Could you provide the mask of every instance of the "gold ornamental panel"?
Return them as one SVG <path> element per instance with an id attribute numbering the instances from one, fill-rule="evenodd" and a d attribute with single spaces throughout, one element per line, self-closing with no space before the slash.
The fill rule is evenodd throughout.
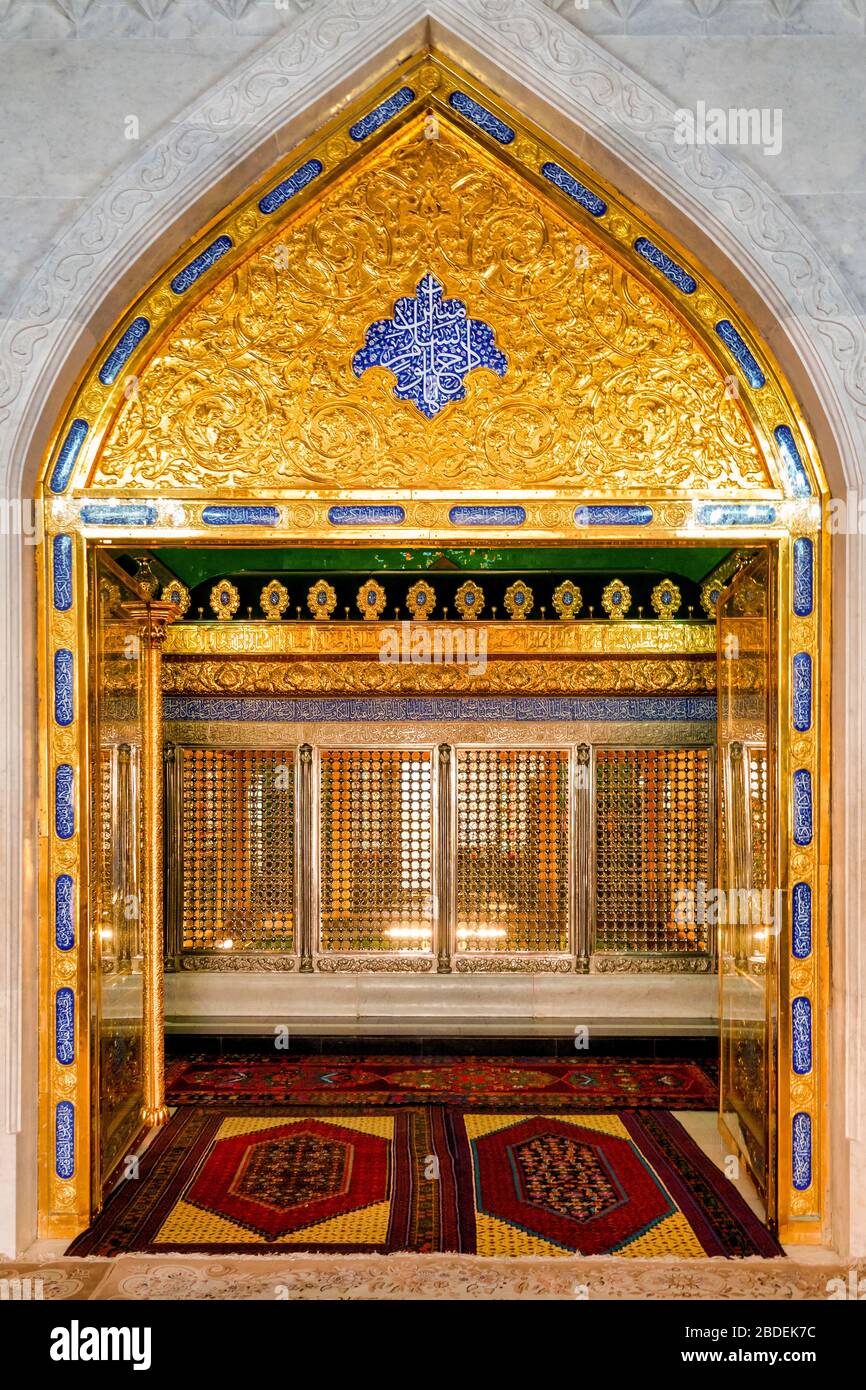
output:
<path id="1" fill-rule="evenodd" d="M 294 889 L 295 867 L 294 755 L 292 749 L 185 747 L 180 750 L 180 844 L 175 849 L 175 863 L 181 867 L 179 942 L 181 952 L 291 952 L 294 948 Z"/>
<path id="2" fill-rule="evenodd" d="M 659 292 L 618 262 L 589 227 L 576 225 L 555 202 L 442 113 L 436 140 L 426 139 L 422 112 L 323 191 L 227 272 L 173 327 L 138 371 L 138 390 L 122 401 L 87 485 L 116 492 L 254 493 L 265 484 L 269 491 L 415 488 L 471 490 L 552 488 L 566 492 L 656 489 L 661 477 L 668 488 L 717 493 L 773 486 L 742 402 L 725 390 L 725 376 Z M 507 365 L 502 376 L 483 367 L 465 376 L 465 395 L 428 420 L 412 401 L 395 398 L 393 373 L 376 365 L 357 376 L 352 364 L 372 323 L 392 319 L 397 298 L 413 298 L 428 274 L 440 281 L 446 299 L 460 301 L 469 317 L 489 325 Z"/>
<path id="3" fill-rule="evenodd" d="M 435 914 L 433 866 L 433 792 L 432 755 L 429 750 L 381 748 L 330 748 L 321 750 L 319 804 L 319 949 L 323 952 L 428 952 L 432 949 Z"/>
<path id="4" fill-rule="evenodd" d="M 569 950 L 569 753 L 567 749 L 473 748 L 457 750 L 456 940 L 457 951 L 557 953 Z"/>
<path id="5" fill-rule="evenodd" d="M 700 884 L 706 890 L 711 883 L 711 750 L 706 748 L 667 748 L 598 748 L 595 755 L 594 852 L 594 938 L 596 951 L 628 953 L 707 953 L 711 947 L 708 909 L 701 910 Z"/>

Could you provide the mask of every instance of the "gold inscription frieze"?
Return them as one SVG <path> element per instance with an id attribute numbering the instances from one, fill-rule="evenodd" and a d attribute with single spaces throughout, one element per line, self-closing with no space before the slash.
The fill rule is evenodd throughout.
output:
<path id="1" fill-rule="evenodd" d="M 661 692 L 684 694 L 708 693 L 715 690 L 715 661 L 702 658 L 653 660 L 487 661 L 477 656 L 463 664 L 415 664 L 357 660 L 353 661 L 203 660 L 165 661 L 163 668 L 163 690 L 170 694 L 233 695 L 292 695 L 461 694 L 643 694 Z"/>
<path id="2" fill-rule="evenodd" d="M 402 623 L 336 622 L 331 623 L 240 621 L 230 623 L 178 622 L 167 630 L 163 649 L 165 658 L 204 656 L 281 656 L 321 658 L 347 658 L 378 657 L 396 631 L 411 655 L 415 626 Z M 555 656 L 668 654 L 715 656 L 716 632 L 714 623 L 688 620 L 667 624 L 656 621 L 630 621 L 614 624 L 602 621 L 583 620 L 575 622 L 543 621 L 518 625 L 511 622 L 487 622 L 478 626 L 484 631 L 487 657 L 532 656 L 542 659 Z M 426 622 L 424 630 L 435 653 L 437 633 L 443 646 L 458 647 L 466 631 L 464 623 Z M 123 634 L 117 636 L 122 651 Z"/>

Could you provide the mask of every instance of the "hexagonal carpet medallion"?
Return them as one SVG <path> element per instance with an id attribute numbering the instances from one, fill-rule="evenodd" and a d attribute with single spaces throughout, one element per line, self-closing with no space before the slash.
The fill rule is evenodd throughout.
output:
<path id="1" fill-rule="evenodd" d="M 780 1249 L 737 1192 L 669 1112 L 625 1110 L 603 1113 L 492 1112 L 444 1105 L 298 1109 L 264 1112 L 212 1106 L 179 1108 L 141 1156 L 138 1179 L 120 1182 L 91 1228 L 68 1251 L 75 1255 L 144 1252 L 234 1253 L 297 1250 L 338 1253 L 457 1252 L 496 1256 L 620 1253 L 634 1257 L 780 1254 Z"/>

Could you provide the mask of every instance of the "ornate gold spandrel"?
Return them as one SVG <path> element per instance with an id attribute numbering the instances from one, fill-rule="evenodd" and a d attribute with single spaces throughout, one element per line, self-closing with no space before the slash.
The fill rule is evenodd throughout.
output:
<path id="1" fill-rule="evenodd" d="M 209 493 L 411 487 L 506 490 L 533 487 L 606 492 L 665 487 L 719 494 L 772 485 L 741 403 L 725 394 L 724 378 L 671 308 L 525 180 L 441 118 L 438 140 L 425 139 L 420 116 L 329 187 L 189 309 L 139 372 L 138 390 L 123 401 L 89 481 L 93 487 L 145 493 L 157 488 Z M 396 297 L 412 295 L 427 272 L 441 280 L 446 297 L 462 300 L 469 316 L 489 323 L 508 364 L 503 379 L 483 367 L 465 377 L 466 399 L 447 405 L 432 421 L 393 395 L 394 375 L 374 366 L 356 378 L 351 361 L 372 322 L 391 317 Z"/>

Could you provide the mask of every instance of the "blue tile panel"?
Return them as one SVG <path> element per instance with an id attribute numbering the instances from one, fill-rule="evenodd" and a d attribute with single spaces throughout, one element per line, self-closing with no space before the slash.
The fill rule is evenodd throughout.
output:
<path id="1" fill-rule="evenodd" d="M 794 956 L 800 959 L 807 958 L 812 952 L 812 897 L 811 888 L 806 882 L 799 882 L 794 885 L 792 892 L 792 948 Z"/>
<path id="2" fill-rule="evenodd" d="M 63 534 L 54 537 L 52 547 L 53 600 L 55 610 L 63 612 L 69 611 L 72 606 L 72 539 L 70 535 Z"/>
<path id="3" fill-rule="evenodd" d="M 214 505 L 203 508 L 202 519 L 207 525 L 274 526 L 279 524 L 281 511 L 275 506 L 239 505 Z"/>
<path id="4" fill-rule="evenodd" d="M 805 732 L 811 727 L 812 717 L 812 663 L 810 655 L 804 652 L 798 652 L 793 656 L 792 667 L 792 719 L 794 727 L 798 732 Z"/>
<path id="5" fill-rule="evenodd" d="M 515 131 L 503 121 L 465 93 L 455 90 L 448 96 L 448 104 L 475 125 L 502 145 L 510 144 L 515 138 Z"/>
<path id="6" fill-rule="evenodd" d="M 792 1068 L 797 1075 L 809 1074 L 812 1068 L 812 1028 L 811 1005 L 807 997 L 797 997 L 792 1000 L 791 1010 L 792 1044 Z"/>
<path id="7" fill-rule="evenodd" d="M 798 1111 L 793 1117 L 792 1124 L 792 1179 L 794 1188 L 799 1191 L 804 1191 L 812 1185 L 812 1124 L 810 1114 Z"/>
<path id="8" fill-rule="evenodd" d="M 72 723 L 74 716 L 73 670 L 73 655 L 70 650 L 63 648 L 56 650 L 54 656 L 54 716 L 57 724 L 65 727 Z"/>
<path id="9" fill-rule="evenodd" d="M 621 525 L 638 526 L 649 524 L 653 519 L 653 512 L 651 507 L 643 505 L 599 505 L 583 506 L 576 508 L 574 514 L 574 522 L 580 526 L 617 526 Z"/>
<path id="10" fill-rule="evenodd" d="M 168 720 L 211 720 L 269 722 L 305 722 L 450 721 L 477 722 L 498 720 L 554 722 L 575 721 L 680 721 L 706 724 L 716 719 L 716 702 L 714 696 L 598 697 L 363 697 L 313 699 L 192 697 L 166 694 L 164 701 L 164 717 Z"/>
<path id="11" fill-rule="evenodd" d="M 573 201 L 581 206 L 595 217 L 602 217 L 607 211 L 607 204 L 599 197 L 561 166 L 553 162 L 547 162 L 542 165 L 541 172 L 544 177 Z"/>
<path id="12" fill-rule="evenodd" d="M 74 1149 L 74 1107 L 71 1101 L 59 1101 L 56 1107 L 55 1116 L 55 1170 L 58 1177 L 63 1180 L 72 1179 L 75 1170 Z"/>
<path id="13" fill-rule="evenodd" d="M 807 846 L 811 844 L 813 831 L 812 781 L 810 772 L 806 769 L 799 769 L 794 772 L 793 781 L 793 819 L 795 843 L 799 846 Z"/>
<path id="14" fill-rule="evenodd" d="M 174 277 L 170 283 L 171 290 L 178 295 L 185 293 L 192 285 L 212 268 L 234 246 L 231 238 L 226 235 L 222 235 L 217 238 Z"/>
<path id="15" fill-rule="evenodd" d="M 725 319 L 716 323 L 715 330 L 741 369 L 749 385 L 758 390 L 765 385 L 765 376 L 757 361 L 741 336 L 730 321 Z"/>
<path id="16" fill-rule="evenodd" d="M 61 446 L 50 478 L 50 487 L 53 493 L 62 493 L 68 484 L 78 456 L 89 429 L 88 421 L 78 418 L 73 420 Z"/>
<path id="17" fill-rule="evenodd" d="M 103 363 L 99 373 L 99 381 L 105 385 L 112 385 L 125 364 L 150 330 L 150 323 L 147 318 L 139 316 L 135 318 L 118 341 Z"/>
<path id="18" fill-rule="evenodd" d="M 794 541 L 793 552 L 793 606 L 795 614 L 802 617 L 809 616 L 813 609 L 813 543 L 809 538 L 799 537 Z"/>
<path id="19" fill-rule="evenodd" d="M 55 771 L 55 830 L 58 838 L 69 839 L 74 834 L 75 824 L 74 799 L 74 776 L 72 767 L 68 764 L 59 764 Z"/>
<path id="20" fill-rule="evenodd" d="M 788 426 L 779 426 L 773 431 L 784 465 L 790 490 L 794 496 L 802 497 L 812 495 L 812 490 L 808 476 L 792 432 Z"/>
<path id="21" fill-rule="evenodd" d="M 776 520 L 776 512 L 774 507 L 768 504 L 753 503 L 749 504 L 721 503 L 698 504 L 695 515 L 699 524 L 711 526 L 772 525 Z"/>
<path id="22" fill-rule="evenodd" d="M 58 949 L 64 951 L 71 950 L 75 943 L 73 911 L 73 880 L 69 874 L 61 874 L 56 877 L 54 898 L 55 904 L 55 944 Z"/>
<path id="23" fill-rule="evenodd" d="M 349 136 L 357 142 L 362 141 L 386 124 L 414 101 L 415 93 L 410 87 L 404 86 L 381 103 L 364 117 L 349 128 Z"/>
<path id="24" fill-rule="evenodd" d="M 267 193 L 258 203 L 259 210 L 264 214 L 270 214 L 277 210 L 294 197 L 305 187 L 323 172 L 323 164 L 317 159 L 312 159 L 302 165 Z"/>
<path id="25" fill-rule="evenodd" d="M 74 991 L 68 987 L 63 987 L 57 990 L 55 998 L 55 1053 L 58 1062 L 65 1065 L 71 1064 L 74 1060 L 75 1054 L 74 1003 Z"/>
<path id="26" fill-rule="evenodd" d="M 507 368 L 507 357 L 496 347 L 493 329 L 485 321 L 467 318 L 466 305 L 460 300 L 443 298 L 443 285 L 429 272 L 419 281 L 414 296 L 401 297 L 395 302 L 393 318 L 376 321 L 367 329 L 364 346 L 355 353 L 351 366 L 359 379 L 368 368 L 381 367 L 392 372 L 396 378 L 394 394 L 398 399 L 411 401 L 426 418 L 431 419 L 447 405 L 465 399 L 464 376 L 478 368 L 487 368 L 503 378 Z"/>
<path id="27" fill-rule="evenodd" d="M 515 527 L 523 525 L 526 520 L 526 510 L 520 505 L 463 505 L 452 507 L 449 513 L 451 523 L 458 526 L 500 526 Z"/>
<path id="28" fill-rule="evenodd" d="M 140 526 L 151 525 L 156 522 L 158 513 L 155 505 L 146 503 L 89 503 L 82 506 L 80 514 L 82 522 L 87 525 L 120 526 Z"/>
<path id="29" fill-rule="evenodd" d="M 634 248 L 638 254 L 662 274 L 683 293 L 689 295 L 697 290 L 697 282 L 686 270 L 669 257 L 647 238 L 641 237 L 634 242 Z"/>
<path id="30" fill-rule="evenodd" d="M 405 511 L 403 507 L 394 505 L 337 505 L 329 508 L 328 519 L 332 525 L 343 526 L 366 526 L 399 525 L 405 521 Z"/>

